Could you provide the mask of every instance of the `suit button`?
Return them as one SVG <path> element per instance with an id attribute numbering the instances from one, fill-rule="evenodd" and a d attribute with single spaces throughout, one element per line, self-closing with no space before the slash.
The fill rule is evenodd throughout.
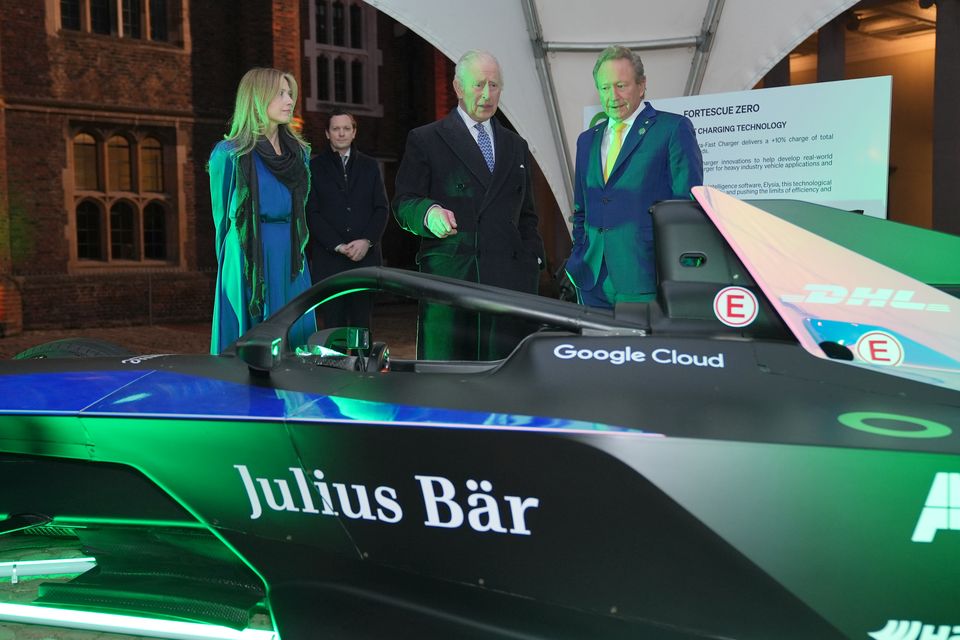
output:
<path id="1" fill-rule="evenodd" d="M 601 199 L 601 203 L 604 204 L 609 204 L 610 200 L 608 197 L 602 197 Z"/>
<path id="2" fill-rule="evenodd" d="M 347 207 L 346 210 L 347 212 L 351 212 L 352 211 L 351 207 Z"/>
<path id="3" fill-rule="evenodd" d="M 349 227 L 346 227 L 346 231 L 348 232 L 353 230 Z"/>

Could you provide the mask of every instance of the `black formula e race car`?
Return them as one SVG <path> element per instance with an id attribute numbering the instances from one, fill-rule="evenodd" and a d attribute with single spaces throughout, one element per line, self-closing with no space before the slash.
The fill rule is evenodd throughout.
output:
<path id="1" fill-rule="evenodd" d="M 695 200 L 660 203 L 653 211 L 659 284 L 656 300 L 606 311 L 405 271 L 363 268 L 321 282 L 218 356 L 154 355 L 0 361 L 0 569 L 21 580 L 29 573 L 77 575 L 37 580 L 29 598 L 0 605 L 0 619 L 107 628 L 116 621 L 149 620 L 156 637 L 281 638 L 592 638 L 786 640 L 946 640 L 960 637 L 960 401 L 959 238 L 788 200 L 745 203 L 707 187 L 694 189 Z M 434 362 L 393 359 L 363 331 L 323 330 L 306 345 L 287 344 L 288 327 L 327 298 L 355 289 L 370 289 L 521 318 L 541 326 L 501 362 Z M 40 547 L 66 565 L 36 565 L 22 551 Z"/>

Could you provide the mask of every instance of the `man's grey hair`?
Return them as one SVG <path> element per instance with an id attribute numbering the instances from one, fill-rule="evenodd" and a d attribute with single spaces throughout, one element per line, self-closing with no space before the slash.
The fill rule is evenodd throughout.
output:
<path id="1" fill-rule="evenodd" d="M 641 82 L 645 80 L 644 68 L 640 56 L 628 48 L 621 45 L 611 45 L 603 50 L 600 54 L 593 68 L 593 78 L 596 86 L 598 73 L 602 64 L 610 60 L 616 60 L 620 59 L 627 60 L 631 63 L 634 69 L 635 77 L 636 82 Z"/>
<path id="2" fill-rule="evenodd" d="M 463 54 L 456 63 L 454 77 L 463 87 L 463 75 L 465 72 L 466 66 L 475 60 L 480 59 L 487 58 L 491 60 L 496 64 L 501 76 L 501 87 L 503 84 L 503 73 L 499 62 L 493 54 L 486 50 L 472 49 Z"/>

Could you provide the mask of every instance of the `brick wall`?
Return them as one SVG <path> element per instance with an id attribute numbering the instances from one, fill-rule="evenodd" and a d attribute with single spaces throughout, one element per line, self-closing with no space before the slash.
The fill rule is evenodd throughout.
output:
<path id="1" fill-rule="evenodd" d="M 60 0 L 0 0 L 0 251 L 0 333 L 25 329 L 138 323 L 206 320 L 210 317 L 216 264 L 206 165 L 210 152 L 226 131 L 240 77 L 252 66 L 272 66 L 295 72 L 304 95 L 310 79 L 301 57 L 308 0 L 238 0 L 228 3 L 188 0 L 189 24 L 183 26 L 183 44 L 152 43 L 81 32 L 48 33 L 46 10 Z M 138 270 L 70 273 L 69 251 L 74 240 L 68 232 L 73 203 L 65 202 L 64 180 L 68 153 L 67 134 L 71 124 L 82 121 L 157 126 L 176 133 L 176 164 L 180 181 L 175 199 L 180 217 L 182 263 L 174 270 Z M 437 64 L 433 48 L 413 32 L 377 12 L 378 43 L 382 54 L 379 91 L 384 116 L 360 118 L 357 147 L 385 160 L 387 192 L 392 197 L 394 176 L 408 130 L 430 121 L 443 102 L 453 104 L 450 63 Z M 390 223 L 384 245 L 390 266 L 411 266 L 417 240 Z M 308 139 L 315 145 L 324 144 L 325 113 L 303 113 Z M 434 74 L 444 77 L 439 94 L 434 92 Z"/>
<path id="2" fill-rule="evenodd" d="M 60 101 L 65 105 L 90 106 L 97 110 L 171 113 L 188 115 L 192 108 L 192 87 L 189 58 L 179 46 L 145 42 L 77 32 L 62 32 L 59 36 L 50 38 L 48 63 L 51 77 L 50 85 L 43 88 L 42 97 Z"/>
<path id="3" fill-rule="evenodd" d="M 7 110 L 7 150 L 36 149 L 36 152 L 8 154 L 8 169 L 7 180 L 10 223 L 10 238 L 11 270 L 14 275 L 30 273 L 66 273 L 69 249 L 65 233 L 67 216 L 64 205 L 63 172 L 66 165 L 66 154 L 64 134 L 66 122 L 64 117 L 38 112 Z"/>
<path id="4" fill-rule="evenodd" d="M 28 99 L 71 106 L 92 105 L 99 109 L 183 111 L 191 109 L 191 89 L 190 58 L 180 46 L 65 30 L 50 36 L 46 30 L 46 3 L 41 0 L 26 2 L 4 0 L 0 7 L 3 11 L 0 33 L 6 54 L 3 69 L 3 86 L 8 101 Z M 23 52 L 21 56 L 11 56 L 10 51 Z"/>
<path id="5" fill-rule="evenodd" d="M 211 317 L 216 264 L 206 162 L 213 146 L 225 133 L 239 79 L 252 65 L 297 69 L 300 45 L 298 4 L 282 0 L 238 0 L 226 10 L 224 3 L 189 2 L 190 23 L 183 30 L 183 44 L 154 43 L 81 32 L 47 33 L 46 8 L 54 3 L 39 1 L 0 0 L 0 50 L 5 54 L 0 70 L 0 333 L 8 334 L 27 329 L 207 320 Z M 71 123 L 84 121 L 125 125 L 156 125 L 176 131 L 177 204 L 184 270 L 113 269 L 97 273 L 70 273 L 69 256 L 73 239 L 67 231 L 73 204 L 65 202 L 64 179 L 67 168 L 67 136 Z M 11 57 L 10 51 L 30 53 Z"/>
<path id="6" fill-rule="evenodd" d="M 93 326 L 131 326 L 150 323 L 204 322 L 212 317 L 215 274 L 194 272 L 141 272 L 70 276 L 57 275 L 37 276 L 19 279 L 23 303 L 23 325 L 31 329 L 78 328 Z"/>
<path id="7" fill-rule="evenodd" d="M 22 307 L 18 288 L 9 276 L 11 269 L 11 257 L 10 228 L 7 179 L 8 175 L 7 161 L 6 118 L 5 100 L 3 98 L 4 77 L 0 73 L 0 337 L 16 334 L 22 332 Z M 2 47 L 0 49 L 0 69 L 4 68 Z M 4 33 L 4 27 L 0 27 L 0 38 Z M 4 5 L 0 3 L 0 9 L 6 9 Z"/>
<path id="8" fill-rule="evenodd" d="M 210 121 L 223 134 L 232 110 L 237 86 L 242 75 L 252 65 L 249 60 L 258 41 L 248 44 L 246 38 L 253 34 L 245 34 L 241 37 L 240 24 L 243 13 L 242 6 L 233 6 L 234 10 L 223 11 L 224 3 L 216 2 L 192 2 L 190 8 L 190 26 L 192 47 L 190 59 L 191 74 L 193 79 L 192 100 L 195 116 L 199 119 Z M 210 149 L 206 148 L 204 153 L 209 154 Z"/>
<path id="9" fill-rule="evenodd" d="M 272 40 L 273 44 L 272 63 L 276 68 L 293 73 L 299 85 L 303 82 L 299 73 L 302 49 L 300 23 L 300 10 L 299 3 L 288 0 L 272 0 Z"/>
<path id="10" fill-rule="evenodd" d="M 22 332 L 23 325 L 21 296 L 16 282 L 6 276 L 0 276 L 0 337 L 16 335 Z"/>
<path id="11" fill-rule="evenodd" d="M 48 42 L 45 27 L 46 12 L 44 0 L 35 0 L 28 2 L 13 0 L 0 0 L 0 38 L 2 38 L 3 64 L 0 68 L 3 76 L 2 84 L 6 95 L 12 92 L 23 95 L 45 96 L 51 81 L 50 66 L 46 63 L 49 57 Z"/>

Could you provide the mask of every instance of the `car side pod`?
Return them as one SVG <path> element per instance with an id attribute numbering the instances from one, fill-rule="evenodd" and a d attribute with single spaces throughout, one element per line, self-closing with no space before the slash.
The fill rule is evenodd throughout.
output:
<path id="1" fill-rule="evenodd" d="M 276 338 L 268 336 L 251 335 L 237 344 L 237 355 L 252 371 L 265 373 L 274 369 L 282 361 L 282 338 Z"/>

